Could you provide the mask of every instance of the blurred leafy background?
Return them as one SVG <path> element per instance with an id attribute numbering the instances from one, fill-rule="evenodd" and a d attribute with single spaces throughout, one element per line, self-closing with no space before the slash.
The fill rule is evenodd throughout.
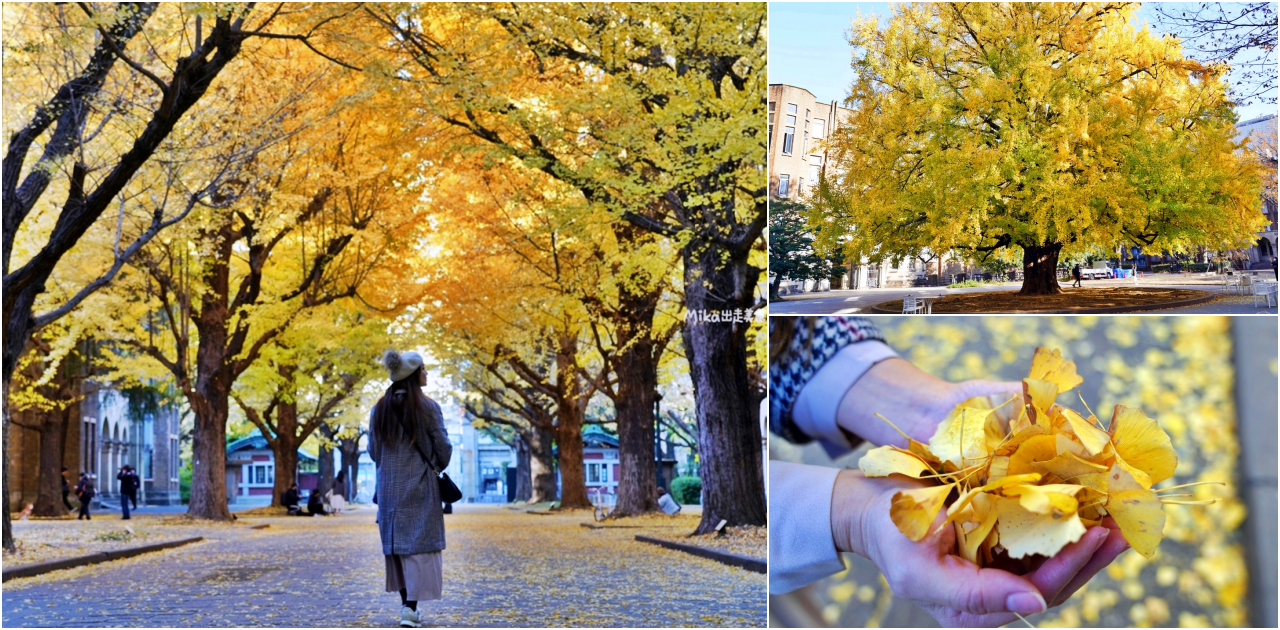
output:
<path id="1" fill-rule="evenodd" d="M 874 318 L 895 350 L 924 370 L 952 381 L 977 378 L 1019 380 L 1025 377 L 1035 346 L 1055 347 L 1075 363 L 1084 381 L 1079 390 L 1088 404 L 1106 423 L 1115 404 L 1138 407 L 1157 420 L 1170 436 L 1180 458 L 1175 476 L 1157 487 L 1200 481 L 1224 481 L 1229 485 L 1195 487 L 1196 498 L 1219 498 L 1217 503 L 1205 506 L 1166 505 L 1165 539 L 1151 561 L 1130 549 L 1059 608 L 1027 618 L 1038 627 L 1197 627 L 1250 626 L 1249 554 L 1267 553 L 1275 558 L 1275 407 L 1277 375 L 1276 318 L 1251 321 L 1249 329 L 1271 331 L 1233 349 L 1232 323 L 1239 327 L 1244 318 L 1207 317 L 886 317 Z M 937 626 L 933 618 L 909 602 L 893 596 L 873 563 L 846 553 L 847 570 L 790 594 L 770 597 L 771 626 L 804 625 L 843 627 Z M 1237 366 L 1248 357 L 1250 390 L 1241 394 L 1270 402 L 1270 417 L 1247 420 L 1270 425 L 1269 461 L 1261 464 L 1269 473 L 1271 500 L 1249 529 L 1243 527 L 1249 512 L 1241 496 L 1240 441 L 1237 423 Z M 770 459 L 854 468 L 868 445 L 833 462 L 816 446 L 799 447 L 770 435 Z M 1275 563 L 1269 569 L 1269 614 L 1274 625 Z M 1071 391 L 1058 401 L 1080 410 L 1079 398 Z M 1270 546 L 1260 550 L 1256 539 L 1269 536 Z"/>

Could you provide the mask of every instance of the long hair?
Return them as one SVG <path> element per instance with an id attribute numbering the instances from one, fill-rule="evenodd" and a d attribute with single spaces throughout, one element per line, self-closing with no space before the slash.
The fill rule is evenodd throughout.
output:
<path id="1" fill-rule="evenodd" d="M 781 361 L 789 356 L 792 351 L 792 341 L 796 334 L 798 327 L 804 326 L 812 330 L 816 324 L 817 317 L 782 317 L 769 317 L 769 359 L 770 365 L 780 365 Z M 802 360 L 807 360 L 812 352 L 808 344 L 798 349 Z"/>
<path id="2" fill-rule="evenodd" d="M 384 445 L 397 444 L 406 439 L 411 445 L 416 443 L 416 425 L 424 415 L 427 404 L 426 398 L 418 386 L 420 375 L 423 368 L 420 367 L 404 379 L 393 382 L 375 406 L 371 426 L 371 430 L 376 440 Z"/>

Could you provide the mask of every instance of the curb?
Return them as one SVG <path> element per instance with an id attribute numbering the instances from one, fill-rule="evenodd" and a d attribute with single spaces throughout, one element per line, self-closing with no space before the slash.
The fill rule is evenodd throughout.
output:
<path id="1" fill-rule="evenodd" d="M 1170 302 L 1114 307 L 1075 309 L 1037 310 L 1016 310 L 1002 311 L 937 314 L 940 315 L 974 315 L 999 314 L 1075 315 L 1094 314 L 1115 314 L 1185 307 L 1210 302 L 1220 295 L 1203 291 L 1204 296 Z M 871 313 L 901 315 L 901 300 L 893 300 L 873 305 L 870 309 Z M 894 304 L 897 308 L 882 308 L 889 304 Z"/>
<path id="2" fill-rule="evenodd" d="M 108 551 L 82 556 L 25 565 L 10 568 L 4 567 L 2 581 L 8 581 L 15 578 L 31 577 L 59 570 L 74 568 L 120 559 L 127 558 L 151 552 L 174 548 L 201 541 L 204 537 L 194 537 L 185 539 Z"/>
<path id="3" fill-rule="evenodd" d="M 675 525 L 601 525 L 590 523 L 579 523 L 582 527 L 595 530 L 604 529 L 635 529 L 664 528 L 671 528 L 678 527 Z"/>
<path id="4" fill-rule="evenodd" d="M 690 554 L 747 570 L 763 574 L 767 573 L 767 561 L 743 555 L 697 546 L 673 542 L 641 535 L 636 535 L 635 540 L 657 545 L 667 548 L 685 552 Z"/>

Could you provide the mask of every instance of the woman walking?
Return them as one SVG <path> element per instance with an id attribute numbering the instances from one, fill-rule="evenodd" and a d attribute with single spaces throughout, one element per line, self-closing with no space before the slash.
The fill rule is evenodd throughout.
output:
<path id="1" fill-rule="evenodd" d="M 421 627 L 417 604 L 422 601 L 440 599 L 442 590 L 442 551 L 445 547 L 444 523 L 437 474 L 449 465 L 451 450 L 439 405 L 419 390 L 427 383 L 422 358 L 417 352 L 398 353 L 388 349 L 381 360 L 393 383 L 372 410 L 368 451 L 377 468 L 378 523 L 385 557 L 387 592 L 398 591 L 401 597 L 400 626 Z"/>

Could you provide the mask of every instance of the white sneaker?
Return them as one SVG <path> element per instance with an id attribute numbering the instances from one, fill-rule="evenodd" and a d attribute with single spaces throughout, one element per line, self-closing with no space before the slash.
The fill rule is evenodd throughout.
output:
<path id="1" fill-rule="evenodd" d="M 417 611 L 412 609 L 407 606 L 402 606 L 400 613 L 400 626 L 403 627 L 417 628 L 421 627 L 421 623 L 419 619 Z"/>

